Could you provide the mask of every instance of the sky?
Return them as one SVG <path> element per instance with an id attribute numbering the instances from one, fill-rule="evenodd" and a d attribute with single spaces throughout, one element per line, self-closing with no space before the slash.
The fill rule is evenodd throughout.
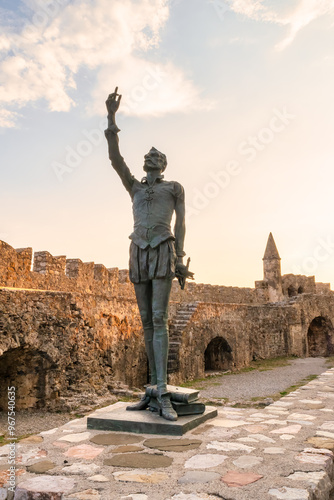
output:
<path id="1" fill-rule="evenodd" d="M 333 169 L 334 143 L 332 136 L 334 129 L 334 0 L 1 0 L 0 8 L 0 238 L 15 248 L 26 247 L 114 267 L 127 268 L 129 239 L 132 228 L 131 200 L 110 164 L 103 131 L 107 126 L 105 100 L 117 85 L 122 98 L 117 118 L 121 152 L 135 176 L 141 179 L 144 154 L 153 146 L 166 154 L 168 161 L 164 179 L 179 181 L 185 188 L 187 213 L 185 250 L 197 282 L 234 286 L 254 286 L 254 281 L 262 279 L 262 260 L 268 236 L 272 232 L 282 260 L 282 272 L 315 276 L 318 281 L 334 283 Z"/>

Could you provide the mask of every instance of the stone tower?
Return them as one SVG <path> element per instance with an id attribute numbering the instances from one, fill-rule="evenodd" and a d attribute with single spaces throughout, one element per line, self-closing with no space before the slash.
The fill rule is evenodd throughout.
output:
<path id="1" fill-rule="evenodd" d="M 283 300 L 282 280 L 281 273 L 281 259 L 278 252 L 272 233 L 270 233 L 268 239 L 266 248 L 263 259 L 264 277 L 264 281 L 268 284 L 269 300 L 271 302 L 278 302 Z"/>

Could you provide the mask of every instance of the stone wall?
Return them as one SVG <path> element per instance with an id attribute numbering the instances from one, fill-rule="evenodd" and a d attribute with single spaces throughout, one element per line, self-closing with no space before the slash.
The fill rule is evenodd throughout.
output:
<path id="1" fill-rule="evenodd" d="M 62 404 L 64 397 L 79 391 L 92 390 L 99 394 L 106 393 L 121 381 L 132 386 L 145 384 L 147 380 L 147 362 L 142 336 L 140 319 L 135 301 L 128 300 L 118 301 L 101 296 L 63 292 L 0 289 L 0 407 L 4 408 L 7 400 L 6 387 L 14 384 L 18 389 L 18 408 L 47 405 L 55 408 Z"/>

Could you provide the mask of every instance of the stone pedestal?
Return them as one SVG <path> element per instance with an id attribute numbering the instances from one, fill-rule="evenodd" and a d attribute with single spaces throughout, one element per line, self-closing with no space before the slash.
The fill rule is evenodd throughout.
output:
<path id="1" fill-rule="evenodd" d="M 204 422 L 217 416 L 217 409 L 214 407 L 206 406 L 204 413 L 200 414 L 181 416 L 174 422 L 166 420 L 159 416 L 157 412 L 153 412 L 149 410 L 137 411 L 126 411 L 127 403 L 120 402 L 99 410 L 88 416 L 87 421 L 87 428 L 90 429 L 121 432 L 129 432 L 141 434 L 152 434 L 180 436 Z"/>

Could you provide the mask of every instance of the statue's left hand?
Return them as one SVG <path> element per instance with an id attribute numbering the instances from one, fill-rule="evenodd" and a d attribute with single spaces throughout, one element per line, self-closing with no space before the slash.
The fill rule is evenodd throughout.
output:
<path id="1" fill-rule="evenodd" d="M 194 273 L 190 271 L 189 270 L 187 266 L 183 264 L 177 263 L 176 266 L 176 273 L 175 271 L 176 277 L 179 277 L 191 279 L 194 279 Z"/>
<path id="2" fill-rule="evenodd" d="M 107 109 L 109 115 L 115 115 L 120 105 L 120 100 L 121 102 L 122 95 L 121 95 L 117 93 L 118 89 L 118 87 L 116 87 L 114 93 L 110 94 L 109 95 L 106 101 L 106 105 Z"/>

